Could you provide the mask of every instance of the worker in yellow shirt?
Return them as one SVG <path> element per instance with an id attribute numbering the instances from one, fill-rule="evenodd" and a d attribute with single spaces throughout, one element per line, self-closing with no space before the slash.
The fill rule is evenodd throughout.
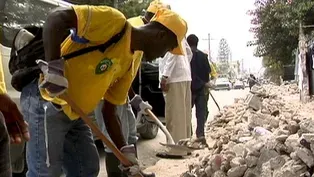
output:
<path id="1" fill-rule="evenodd" d="M 11 143 L 21 143 L 23 139 L 28 140 L 30 136 L 28 131 L 28 127 L 27 123 L 23 119 L 23 117 L 17 106 L 7 93 L 4 79 L 2 63 L 1 54 L 1 48 L 0 50 L 0 160 L 0 177 L 11 177 L 12 175 L 10 157 L 9 146 L 11 140 Z"/>
<path id="2" fill-rule="evenodd" d="M 207 120 L 209 112 L 208 104 L 210 91 L 209 89 L 213 88 L 215 87 L 215 83 L 217 79 L 218 75 L 216 71 L 216 69 L 213 63 L 211 62 L 209 62 L 211 71 L 210 74 L 210 80 L 208 84 L 207 82 L 207 85 L 208 89 L 205 89 L 205 97 L 207 101 L 206 102 L 206 110 L 205 119 L 206 117 L 205 121 Z"/>
<path id="3" fill-rule="evenodd" d="M 21 101 L 24 115 L 30 126 L 30 132 L 33 137 L 27 145 L 28 177 L 42 177 L 51 176 L 56 177 L 60 176 L 62 167 L 67 176 L 82 176 L 97 177 L 99 172 L 99 158 L 90 129 L 79 117 L 65 101 L 58 97 L 65 91 L 77 105 L 87 114 L 93 111 L 102 98 L 104 98 L 104 104 L 102 112 L 108 133 L 118 149 L 120 149 L 135 166 L 122 168 L 130 177 L 140 173 L 134 145 L 127 145 L 124 139 L 116 112 L 116 106 L 125 104 L 128 96 L 128 91 L 137 72 L 141 59 L 141 53 L 145 54 L 146 59 L 150 61 L 170 51 L 176 54 L 183 54 L 180 42 L 187 33 L 187 24 L 180 16 L 168 9 L 159 9 L 149 23 L 138 28 L 132 27 L 121 12 L 108 6 L 95 6 L 79 5 L 66 8 L 58 8 L 49 14 L 43 29 L 43 41 L 45 49 L 45 61 L 38 61 L 42 74 L 39 80 L 35 80 L 22 89 Z M 95 46 L 106 42 L 118 33 L 121 38 L 105 50 L 93 51 L 65 61 L 62 56 L 90 46 Z M 63 36 L 70 28 L 72 32 L 68 39 L 63 40 Z"/>
<path id="4" fill-rule="evenodd" d="M 147 102 L 143 101 L 140 95 L 135 94 L 131 88 L 129 91 L 129 97 L 126 104 L 117 106 L 117 114 L 120 119 L 123 135 L 128 145 L 132 143 L 137 151 L 136 144 L 137 140 L 136 119 L 132 109 L 132 106 L 136 110 L 138 114 L 145 114 L 145 112 L 141 112 L 140 108 L 137 105 L 141 104 L 141 106 L 151 110 L 152 109 L 151 105 Z M 144 25 L 148 23 L 155 14 L 159 8 L 166 7 L 166 5 L 157 0 L 151 2 L 144 15 L 145 16 L 139 16 L 128 19 L 128 22 L 134 27 L 139 27 Z M 123 176 L 122 172 L 118 166 L 119 165 L 119 161 L 115 156 L 109 148 L 105 148 L 106 160 L 106 171 L 108 177 L 112 177 Z M 100 128 L 108 139 L 111 139 L 107 131 L 103 121 L 103 116 L 101 112 L 102 107 L 104 103 L 101 101 L 98 105 L 95 111 L 95 116 L 98 124 Z M 138 57 L 142 58 L 142 54 Z M 137 117 L 140 116 L 142 115 L 137 115 Z"/>

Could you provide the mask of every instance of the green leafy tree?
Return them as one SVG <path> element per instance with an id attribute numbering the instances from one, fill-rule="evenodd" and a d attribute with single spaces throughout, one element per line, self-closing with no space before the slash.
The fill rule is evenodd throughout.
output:
<path id="1" fill-rule="evenodd" d="M 230 52 L 228 43 L 226 39 L 222 38 L 219 43 L 218 56 L 218 61 L 222 63 L 225 63 L 229 61 Z"/>
<path id="2" fill-rule="evenodd" d="M 230 67 L 229 65 L 230 53 L 229 46 L 226 39 L 222 38 L 219 43 L 218 56 L 217 58 L 219 63 L 217 66 L 218 67 L 218 71 L 216 71 L 220 74 L 228 74 L 229 72 Z"/>
<path id="3" fill-rule="evenodd" d="M 266 68 L 272 68 L 267 71 L 269 75 L 273 70 L 275 75 L 277 75 L 284 65 L 293 63 L 294 59 L 293 52 L 298 46 L 299 30 L 299 24 L 303 21 L 313 25 L 314 20 L 313 14 L 311 10 L 314 4 L 314 0 L 295 0 L 291 1 L 283 0 L 255 0 L 255 9 L 247 13 L 253 17 L 251 30 L 255 35 L 256 41 L 250 41 L 248 45 L 252 46 L 256 46 L 255 55 L 259 57 L 263 57 L 263 63 Z"/>

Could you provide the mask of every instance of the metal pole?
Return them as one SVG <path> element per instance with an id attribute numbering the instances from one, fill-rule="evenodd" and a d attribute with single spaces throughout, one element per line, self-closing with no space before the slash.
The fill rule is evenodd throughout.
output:
<path id="1" fill-rule="evenodd" d="M 211 62 L 211 43 L 210 40 L 211 42 L 210 34 L 209 32 L 208 35 L 208 49 L 209 59 Z"/>

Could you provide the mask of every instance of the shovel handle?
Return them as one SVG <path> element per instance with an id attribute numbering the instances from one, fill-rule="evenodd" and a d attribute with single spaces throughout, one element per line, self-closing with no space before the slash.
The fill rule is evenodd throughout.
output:
<path id="1" fill-rule="evenodd" d="M 76 104 L 66 93 L 62 95 L 61 98 L 67 102 L 76 113 L 80 115 L 80 116 L 83 120 L 91 129 L 96 135 L 96 136 L 100 138 L 113 153 L 120 161 L 124 166 L 131 166 L 133 165 L 121 152 L 112 142 L 107 139 L 107 138 L 94 123 L 91 118 L 86 115 Z M 144 177 L 140 174 L 138 174 L 138 175 L 134 177 Z"/>
<path id="2" fill-rule="evenodd" d="M 171 135 L 164 125 L 161 122 L 154 114 L 151 110 L 147 109 L 145 111 L 154 121 L 160 128 L 164 133 L 167 139 L 167 144 L 171 144 L 173 145 L 175 144 L 173 139 Z"/>

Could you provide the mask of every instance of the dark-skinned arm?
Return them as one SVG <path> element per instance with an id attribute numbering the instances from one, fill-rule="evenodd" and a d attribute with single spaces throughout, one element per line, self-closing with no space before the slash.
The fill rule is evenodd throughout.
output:
<path id="1" fill-rule="evenodd" d="M 102 110 L 103 118 L 109 135 L 112 140 L 117 147 L 119 149 L 120 149 L 124 146 L 127 145 L 123 136 L 122 130 L 121 127 L 120 120 L 117 114 L 116 109 L 116 105 L 112 104 L 109 102 L 105 100 L 104 103 Z"/>
<path id="2" fill-rule="evenodd" d="M 58 59 L 60 59 L 61 53 L 60 47 L 65 35 L 68 34 L 70 28 L 77 28 L 77 17 L 74 10 L 70 7 L 60 7 L 55 9 L 48 15 L 48 16 L 43 28 L 43 41 L 45 52 L 45 57 L 46 61 L 50 61 Z"/>

